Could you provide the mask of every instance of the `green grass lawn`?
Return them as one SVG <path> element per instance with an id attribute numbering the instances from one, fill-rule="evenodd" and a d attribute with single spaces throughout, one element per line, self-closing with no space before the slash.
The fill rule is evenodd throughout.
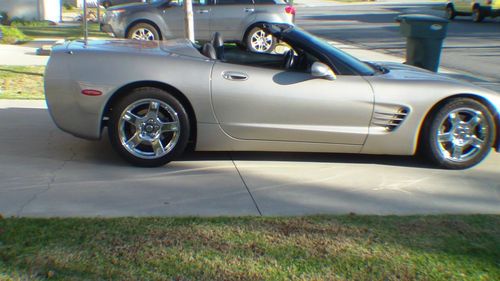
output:
<path id="1" fill-rule="evenodd" d="M 43 66 L 0 66 L 0 99 L 44 99 L 43 78 L 45 67 Z"/>
<path id="2" fill-rule="evenodd" d="M 248 280 L 492 280 L 500 280 L 500 216 L 479 215 L 475 216 L 435 216 L 387 217 L 350 215 L 288 218 L 193 218 L 39 219 L 16 218 L 0 219 L 0 280 Z"/>
<path id="3" fill-rule="evenodd" d="M 24 34 L 33 38 L 56 38 L 75 39 L 83 37 L 82 27 L 77 25 L 73 26 L 59 26 L 40 26 L 36 27 L 26 26 L 19 26 L 18 29 L 22 31 Z M 91 37 L 110 37 L 105 33 L 101 32 L 99 29 L 99 24 L 95 23 L 89 23 L 88 35 Z"/>

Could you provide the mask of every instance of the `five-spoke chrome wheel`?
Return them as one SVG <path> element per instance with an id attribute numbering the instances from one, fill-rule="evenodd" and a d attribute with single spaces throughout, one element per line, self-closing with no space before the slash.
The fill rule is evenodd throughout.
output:
<path id="1" fill-rule="evenodd" d="M 175 157 L 184 151 L 188 141 L 190 129 L 188 116 L 183 106 L 175 97 L 160 89 L 147 87 L 133 90 L 131 93 L 119 101 L 113 108 L 109 123 L 109 134 L 111 142 L 117 151 L 127 160 L 136 165 L 143 166 L 160 166 L 169 162 Z"/>
<path id="2" fill-rule="evenodd" d="M 122 145 L 132 154 L 140 158 L 149 159 L 159 158 L 167 154 L 174 148 L 178 141 L 179 137 L 179 120 L 177 112 L 165 102 L 154 99 L 144 99 L 136 102 L 130 105 L 122 112 L 119 127 L 119 135 Z"/>
<path id="3" fill-rule="evenodd" d="M 492 116 L 488 108 L 482 103 L 476 100 L 468 98 L 455 98 L 447 101 L 439 107 L 430 115 L 423 128 L 421 143 L 422 147 L 428 158 L 440 166 L 451 169 L 463 169 L 471 167 L 475 165 L 485 158 L 491 149 L 495 136 L 495 124 Z"/>
<path id="4" fill-rule="evenodd" d="M 475 157 L 482 149 L 489 134 L 489 128 L 486 123 L 486 120 L 482 113 L 482 112 L 468 108 L 460 108 L 450 112 L 441 122 L 441 125 L 438 134 L 437 139 L 439 143 L 439 148 L 443 156 L 451 161 L 460 162 L 465 162 Z"/>
<path id="5" fill-rule="evenodd" d="M 273 51 L 276 44 L 276 40 L 271 34 L 267 33 L 262 29 L 258 27 L 254 27 L 249 33 L 247 39 L 247 43 L 249 50 L 255 52 L 268 53 Z"/>

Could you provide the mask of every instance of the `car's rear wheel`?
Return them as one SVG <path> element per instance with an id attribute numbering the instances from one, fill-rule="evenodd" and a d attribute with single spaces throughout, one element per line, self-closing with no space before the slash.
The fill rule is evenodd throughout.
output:
<path id="1" fill-rule="evenodd" d="M 472 17 L 474 22 L 478 23 L 483 21 L 485 17 L 483 13 L 481 12 L 480 8 L 476 6 L 473 9 Z"/>
<path id="2" fill-rule="evenodd" d="M 159 33 L 154 26 L 151 25 L 147 23 L 138 23 L 130 28 L 127 35 L 127 38 L 137 40 L 143 40 L 148 41 L 159 40 L 160 38 Z"/>
<path id="3" fill-rule="evenodd" d="M 270 34 L 260 27 L 257 26 L 251 29 L 248 33 L 246 39 L 247 48 L 253 52 L 265 53 L 269 53 L 273 51 L 276 45 L 276 38 Z"/>
<path id="4" fill-rule="evenodd" d="M 456 16 L 456 12 L 453 6 L 454 5 L 448 5 L 445 10 L 445 17 L 450 20 L 453 20 Z"/>
<path id="5" fill-rule="evenodd" d="M 179 156 L 186 148 L 190 134 L 189 119 L 184 107 L 175 97 L 164 91 L 156 88 L 145 87 L 136 89 L 119 101 L 113 107 L 109 122 L 109 136 L 114 149 L 125 159 L 136 166 L 153 167 L 164 165 Z"/>
<path id="6" fill-rule="evenodd" d="M 464 169 L 469 168 L 479 163 L 487 156 L 491 149 L 495 136 L 495 124 L 492 115 L 486 106 L 475 100 L 468 98 L 456 98 L 446 102 L 433 113 L 426 123 L 423 129 L 422 140 L 423 151 L 430 160 L 439 166 L 449 169 Z"/>

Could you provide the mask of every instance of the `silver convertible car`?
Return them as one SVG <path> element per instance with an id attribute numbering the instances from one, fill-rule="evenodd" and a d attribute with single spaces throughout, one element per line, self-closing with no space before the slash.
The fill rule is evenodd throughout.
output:
<path id="1" fill-rule="evenodd" d="M 141 166 L 161 166 L 175 159 L 190 145 L 199 151 L 288 151 L 412 155 L 422 153 L 438 166 L 451 169 L 469 168 L 483 160 L 494 146 L 499 151 L 500 95 L 486 89 L 407 65 L 392 63 L 363 62 L 296 27 L 288 25 L 266 24 L 265 28 L 279 40 L 288 44 L 291 48 L 282 54 L 255 53 L 224 43 L 220 34 L 216 34 L 211 42 L 199 47 L 187 40 L 156 41 L 91 41 L 86 45 L 82 42 L 67 42 L 54 48 L 45 74 L 45 92 L 50 114 L 59 128 L 76 136 L 89 139 L 100 139 L 106 126 L 110 140 L 117 153 L 133 164 Z"/>

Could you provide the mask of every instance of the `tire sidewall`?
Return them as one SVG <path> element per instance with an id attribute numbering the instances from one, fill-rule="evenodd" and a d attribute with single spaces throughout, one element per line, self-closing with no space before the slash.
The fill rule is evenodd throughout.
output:
<path id="1" fill-rule="evenodd" d="M 435 113 L 424 128 L 427 132 L 424 136 L 424 141 L 427 142 L 426 151 L 428 158 L 439 166 L 448 169 L 466 169 L 474 166 L 481 162 L 489 153 L 493 144 L 495 137 L 495 124 L 492 116 L 487 107 L 475 100 L 467 98 L 460 98 L 456 99 L 452 99 L 441 106 Z M 437 135 L 442 120 L 452 111 L 459 108 L 468 108 L 479 111 L 481 112 L 486 120 L 489 132 L 488 140 L 486 139 L 483 147 L 479 154 L 465 162 L 456 162 L 445 158 L 441 153 L 438 142 Z"/>
<path id="2" fill-rule="evenodd" d="M 180 102 L 173 96 L 167 92 L 156 88 L 144 87 L 146 88 L 139 88 L 132 91 L 117 102 L 113 107 L 108 126 L 108 132 L 111 144 L 118 154 L 133 165 L 145 167 L 155 167 L 162 166 L 175 159 L 184 152 L 188 143 L 190 135 L 190 126 L 188 114 Z M 166 103 L 174 109 L 178 116 L 180 125 L 179 138 L 174 148 L 168 153 L 160 158 L 150 159 L 144 159 L 133 155 L 126 149 L 122 145 L 119 135 L 119 121 L 122 113 L 130 104 L 143 99 L 155 99 L 160 100 Z"/>
<path id="3" fill-rule="evenodd" d="M 255 49 L 254 48 L 252 45 L 251 39 L 254 33 L 255 34 L 257 31 L 262 30 L 263 30 L 263 28 L 259 26 L 255 26 L 249 31 L 245 41 L 246 41 L 246 45 L 248 49 L 249 50 L 253 52 L 260 53 L 270 53 L 275 49 L 276 45 L 276 39 L 273 35 L 271 45 L 269 49 L 263 52 Z"/>

